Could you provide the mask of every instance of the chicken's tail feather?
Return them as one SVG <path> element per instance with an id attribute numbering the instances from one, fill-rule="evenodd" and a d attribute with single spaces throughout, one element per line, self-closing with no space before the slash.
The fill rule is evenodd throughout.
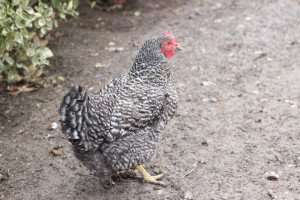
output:
<path id="1" fill-rule="evenodd" d="M 76 143 L 81 142 L 84 136 L 82 133 L 83 117 L 83 113 L 86 105 L 87 99 L 87 94 L 85 90 L 80 86 L 75 86 L 70 89 L 70 90 L 64 97 L 59 109 L 60 119 L 63 133 L 65 134 L 72 143 Z"/>

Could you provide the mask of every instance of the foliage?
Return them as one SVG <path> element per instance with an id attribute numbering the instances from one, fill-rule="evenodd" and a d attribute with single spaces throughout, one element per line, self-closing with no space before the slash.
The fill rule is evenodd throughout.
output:
<path id="1" fill-rule="evenodd" d="M 33 81 L 43 73 L 43 67 L 49 64 L 49 58 L 53 56 L 52 51 L 47 46 L 47 41 L 45 37 L 53 28 L 57 27 L 57 22 L 58 18 L 65 19 L 67 15 L 73 16 L 77 15 L 76 9 L 78 4 L 78 0 L 0 0 L 0 82 L 4 81 L 10 83 L 15 83 L 23 80 L 28 81 Z"/>

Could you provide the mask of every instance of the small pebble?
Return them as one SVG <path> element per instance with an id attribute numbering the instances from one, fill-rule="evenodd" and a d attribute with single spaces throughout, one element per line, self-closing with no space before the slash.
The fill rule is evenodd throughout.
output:
<path id="1" fill-rule="evenodd" d="M 66 81 L 64 80 L 66 79 L 62 76 L 57 76 L 57 79 L 62 82 Z"/>
<path id="2" fill-rule="evenodd" d="M 209 97 L 211 98 L 203 98 L 202 101 L 205 102 L 216 103 L 217 101 L 217 99 L 213 97 Z"/>
<path id="3" fill-rule="evenodd" d="M 111 46 L 115 46 L 116 43 L 111 41 L 111 43 L 110 41 L 108 45 Z"/>
<path id="4" fill-rule="evenodd" d="M 201 142 L 201 145 L 206 146 L 208 146 L 208 142 L 205 140 Z"/>
<path id="5" fill-rule="evenodd" d="M 17 134 L 22 134 L 26 131 L 22 129 L 18 131 Z"/>
<path id="6" fill-rule="evenodd" d="M 97 68 L 101 68 L 105 67 L 105 65 L 101 63 L 96 63 L 95 66 Z"/>
<path id="7" fill-rule="evenodd" d="M 198 10 L 195 10 L 195 15 L 200 16 L 201 14 L 202 13 Z"/>
<path id="8" fill-rule="evenodd" d="M 216 19 L 215 18 L 214 23 L 221 23 L 222 21 L 222 19 Z"/>
<path id="9" fill-rule="evenodd" d="M 192 200 L 193 199 L 193 195 L 190 191 L 186 191 L 184 194 L 184 200 Z"/>
<path id="10" fill-rule="evenodd" d="M 49 130 L 54 130 L 58 128 L 58 123 L 54 122 L 52 122 L 49 128 Z"/>
<path id="11" fill-rule="evenodd" d="M 295 102 L 291 100 L 287 99 L 283 101 L 285 101 L 285 103 L 287 103 L 292 106 L 292 105 L 296 105 L 296 102 Z"/>
<path id="12" fill-rule="evenodd" d="M 163 194 L 163 190 L 157 190 L 157 194 L 160 195 L 162 195 Z"/>
<path id="13" fill-rule="evenodd" d="M 139 11 L 135 11 L 134 13 L 134 17 L 135 16 L 137 17 L 141 15 L 141 12 Z"/>
<path id="14" fill-rule="evenodd" d="M 220 3 L 216 3 L 214 7 L 212 8 L 214 9 L 218 9 L 222 7 L 222 4 Z"/>
<path id="15" fill-rule="evenodd" d="M 95 52 L 90 54 L 92 55 L 91 56 L 95 57 L 100 55 L 98 54 L 100 53 Z"/>
<path id="16" fill-rule="evenodd" d="M 47 134 L 46 138 L 49 139 L 55 138 L 55 136 L 51 134 Z"/>
<path id="17" fill-rule="evenodd" d="M 260 119 L 255 120 L 256 123 L 261 123 L 263 121 Z"/>
<path id="18" fill-rule="evenodd" d="M 54 156 L 62 156 L 64 153 L 63 148 L 60 146 L 56 146 L 58 147 L 55 147 L 49 151 L 50 154 Z"/>
<path id="19" fill-rule="evenodd" d="M 268 196 L 272 199 L 276 199 L 277 198 L 273 191 L 272 190 L 268 190 L 267 192 Z"/>
<path id="20" fill-rule="evenodd" d="M 0 172 L 0 183 L 5 181 L 9 179 L 9 174 L 5 172 Z"/>
<path id="21" fill-rule="evenodd" d="M 272 181 L 278 181 L 279 180 L 279 176 L 276 172 L 270 171 L 271 172 L 267 172 L 265 175 L 266 179 Z"/>
<path id="22" fill-rule="evenodd" d="M 246 21 L 248 21 L 252 20 L 252 18 L 248 16 L 248 17 L 245 18 Z"/>
<path id="23" fill-rule="evenodd" d="M 122 47 L 107 47 L 106 50 L 108 50 L 110 52 L 119 52 L 124 51 L 124 48 Z"/>
<path id="24" fill-rule="evenodd" d="M 201 85 L 206 86 L 214 85 L 214 83 L 210 81 L 203 81 L 201 84 Z"/>

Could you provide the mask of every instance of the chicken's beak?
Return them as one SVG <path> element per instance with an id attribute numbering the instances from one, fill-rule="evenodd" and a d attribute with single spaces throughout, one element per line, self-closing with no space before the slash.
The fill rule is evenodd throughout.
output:
<path id="1" fill-rule="evenodd" d="M 183 49 L 183 48 L 178 42 L 176 45 L 176 50 L 178 51 L 182 51 Z"/>

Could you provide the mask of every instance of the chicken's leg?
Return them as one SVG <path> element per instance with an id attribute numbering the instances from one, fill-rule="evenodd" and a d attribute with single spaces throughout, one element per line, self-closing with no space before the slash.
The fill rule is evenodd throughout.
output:
<path id="1" fill-rule="evenodd" d="M 161 174 L 153 176 L 148 173 L 145 169 L 143 165 L 138 165 L 136 168 L 136 170 L 140 172 L 143 175 L 144 181 L 150 183 L 159 185 L 164 186 L 166 186 L 165 183 L 164 183 L 160 181 L 158 181 L 161 177 L 162 179 L 163 174 Z"/>

